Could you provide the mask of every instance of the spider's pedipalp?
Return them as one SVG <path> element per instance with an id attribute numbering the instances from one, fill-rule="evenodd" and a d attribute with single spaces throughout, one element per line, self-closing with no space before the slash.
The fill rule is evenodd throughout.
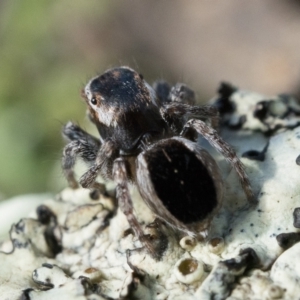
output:
<path id="1" fill-rule="evenodd" d="M 63 128 L 62 134 L 66 139 L 70 141 L 64 148 L 63 152 L 62 161 L 62 168 L 70 187 L 74 188 L 78 188 L 78 183 L 75 177 L 74 171 L 74 167 L 76 162 L 77 157 L 82 158 L 85 162 L 89 163 L 93 163 L 95 161 L 98 150 L 100 146 L 100 141 L 86 132 L 77 125 L 70 122 L 68 122 Z"/>

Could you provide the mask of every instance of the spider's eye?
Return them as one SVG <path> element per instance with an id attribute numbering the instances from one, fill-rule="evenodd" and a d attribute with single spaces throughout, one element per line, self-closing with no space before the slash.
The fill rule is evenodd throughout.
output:
<path id="1" fill-rule="evenodd" d="M 97 103 L 97 102 L 96 98 L 92 98 L 91 100 L 91 104 L 96 105 Z"/>

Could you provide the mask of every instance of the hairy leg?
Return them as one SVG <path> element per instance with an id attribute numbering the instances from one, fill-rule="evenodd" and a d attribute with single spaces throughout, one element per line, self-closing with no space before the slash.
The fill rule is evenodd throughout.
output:
<path id="1" fill-rule="evenodd" d="M 89 163 L 93 162 L 96 158 L 97 153 L 100 146 L 100 142 L 94 137 L 90 135 L 83 130 L 78 126 L 70 122 L 63 127 L 62 135 L 68 140 L 72 142 L 66 145 L 63 151 L 62 162 L 62 168 L 65 176 L 68 182 L 70 187 L 74 188 L 78 188 L 78 183 L 75 177 L 74 171 L 74 167 L 76 162 L 77 157 L 81 157 L 84 161 Z"/>
<path id="2" fill-rule="evenodd" d="M 172 102 L 176 102 L 184 104 L 193 105 L 195 105 L 196 101 L 196 99 L 195 92 L 191 89 L 185 84 L 181 83 L 177 83 L 176 85 L 171 88 L 170 92 L 169 97 Z"/>
<path id="3" fill-rule="evenodd" d="M 96 138 L 85 131 L 77 125 L 71 122 L 68 122 L 63 128 L 62 133 L 63 137 L 69 141 L 78 141 L 89 144 L 91 148 L 99 149 L 101 145 L 100 141 Z"/>
<path id="4" fill-rule="evenodd" d="M 119 158 L 114 161 L 113 170 L 113 178 L 117 185 L 116 188 L 116 195 L 118 202 L 118 204 L 121 210 L 127 218 L 129 224 L 135 235 L 142 243 L 153 257 L 157 257 L 154 248 L 149 239 L 145 236 L 143 231 L 134 213 L 132 199 L 131 199 L 128 187 L 128 173 L 125 159 Z"/>
<path id="5" fill-rule="evenodd" d="M 171 129 L 177 133 L 181 131 L 186 122 L 190 119 L 195 118 L 201 118 L 209 120 L 212 128 L 218 129 L 219 119 L 219 115 L 218 111 L 216 107 L 210 105 L 196 106 L 192 106 L 187 104 L 176 102 L 172 102 L 161 107 L 160 112 L 163 118 L 168 124 L 171 128 Z"/>
<path id="6" fill-rule="evenodd" d="M 252 204 L 256 204 L 257 201 L 254 195 L 247 175 L 244 169 L 242 162 L 240 161 L 232 147 L 219 136 L 216 130 L 208 126 L 201 120 L 191 119 L 185 125 L 181 135 L 184 136 L 186 131 L 190 128 L 194 129 L 200 134 L 220 153 L 224 156 L 226 160 L 230 163 L 237 173 L 239 177 L 242 187 L 247 197 L 248 201 Z"/>
<path id="7" fill-rule="evenodd" d="M 157 80 L 159 81 L 155 81 L 153 85 L 153 89 L 155 90 L 156 94 L 157 97 L 161 105 L 165 103 L 169 103 L 170 101 L 169 95 L 170 93 L 171 88 L 169 84 L 166 81 L 162 80 Z"/>
<path id="8" fill-rule="evenodd" d="M 93 188 L 93 187 L 97 188 L 95 180 L 99 173 L 104 179 L 112 179 L 112 172 L 113 162 L 116 158 L 118 154 L 118 149 L 113 141 L 107 139 L 101 146 L 97 153 L 95 158 L 94 163 L 88 170 L 88 171 L 81 176 L 80 181 L 81 186 L 85 188 Z"/>

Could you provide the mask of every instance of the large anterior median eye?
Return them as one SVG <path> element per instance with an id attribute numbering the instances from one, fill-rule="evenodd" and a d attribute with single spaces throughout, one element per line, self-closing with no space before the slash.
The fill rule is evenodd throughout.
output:
<path id="1" fill-rule="evenodd" d="M 96 105 L 97 105 L 97 99 L 96 98 L 92 98 L 91 100 L 91 104 Z"/>

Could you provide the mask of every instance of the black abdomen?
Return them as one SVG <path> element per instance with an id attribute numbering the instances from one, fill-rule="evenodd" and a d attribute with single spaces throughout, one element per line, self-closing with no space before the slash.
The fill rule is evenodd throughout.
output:
<path id="1" fill-rule="evenodd" d="M 212 178 L 206 167 L 193 151 L 188 148 L 181 142 L 175 139 L 169 139 L 156 145 L 152 148 L 144 153 L 144 158 L 147 163 L 150 179 L 154 189 L 158 197 L 170 213 L 178 220 L 185 224 L 202 221 L 215 209 L 218 204 L 216 187 Z"/>

